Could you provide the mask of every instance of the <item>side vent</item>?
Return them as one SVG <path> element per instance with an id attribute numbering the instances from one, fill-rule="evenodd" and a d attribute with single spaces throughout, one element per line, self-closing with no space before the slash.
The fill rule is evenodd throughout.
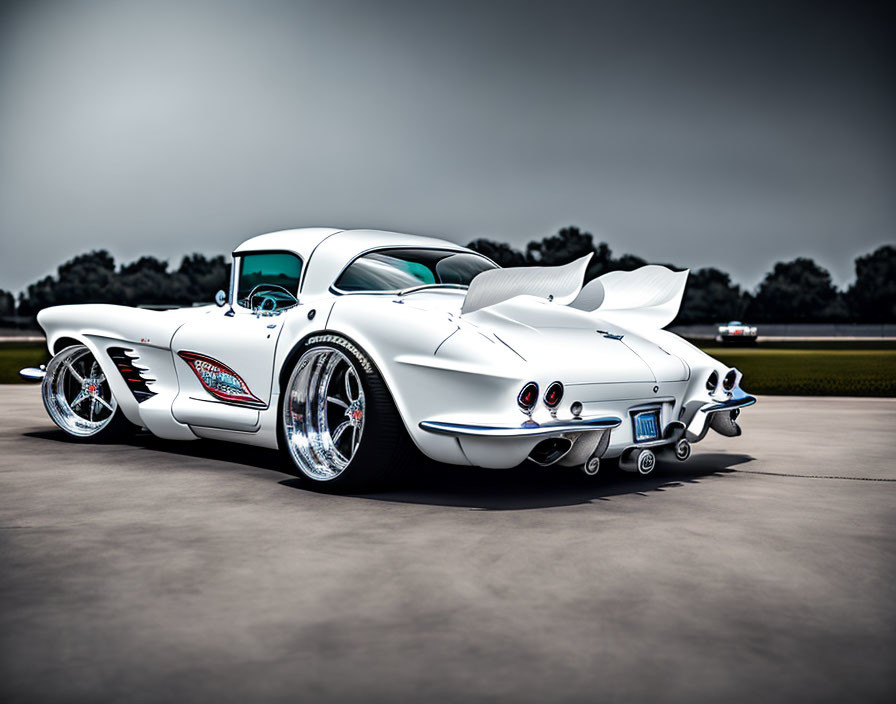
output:
<path id="1" fill-rule="evenodd" d="M 107 348 L 107 353 L 117 367 L 119 372 L 138 403 L 142 403 L 156 394 L 148 388 L 147 382 L 152 380 L 143 377 L 143 371 L 133 364 L 138 357 L 132 353 L 133 351 L 118 347 Z"/>

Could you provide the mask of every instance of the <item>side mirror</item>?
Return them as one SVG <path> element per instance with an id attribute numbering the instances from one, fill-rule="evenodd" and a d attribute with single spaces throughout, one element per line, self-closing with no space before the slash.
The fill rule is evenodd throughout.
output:
<path id="1" fill-rule="evenodd" d="M 215 302 L 218 307 L 222 307 L 226 304 L 227 300 L 227 295 L 225 291 L 219 290 L 215 295 Z"/>

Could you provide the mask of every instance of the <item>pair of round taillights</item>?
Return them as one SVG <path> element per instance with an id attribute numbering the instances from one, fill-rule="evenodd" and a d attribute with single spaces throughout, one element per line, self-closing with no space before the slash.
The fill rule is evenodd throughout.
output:
<path id="1" fill-rule="evenodd" d="M 517 399 L 519 407 L 526 412 L 531 412 L 537 404 L 539 392 L 539 388 L 536 382 L 528 382 L 522 389 L 519 394 Z M 563 394 L 563 386 L 561 382 L 555 381 L 548 386 L 543 399 L 544 404 L 550 409 L 556 408 L 562 400 Z"/>
<path id="2" fill-rule="evenodd" d="M 723 390 L 730 391 L 735 387 L 737 376 L 737 371 L 731 368 L 726 374 L 722 382 Z M 711 392 L 717 388 L 719 381 L 719 376 L 717 372 L 713 371 L 707 380 L 706 385 L 707 390 Z"/>

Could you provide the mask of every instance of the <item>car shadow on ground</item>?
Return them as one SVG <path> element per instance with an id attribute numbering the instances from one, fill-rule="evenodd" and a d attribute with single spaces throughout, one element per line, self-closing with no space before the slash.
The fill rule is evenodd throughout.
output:
<path id="1" fill-rule="evenodd" d="M 528 463 L 509 469 L 491 469 L 445 465 L 429 462 L 425 463 L 400 486 L 390 490 L 363 496 L 375 500 L 441 506 L 461 507 L 478 510 L 518 510 L 572 506 L 598 501 L 606 501 L 618 496 L 635 494 L 647 496 L 651 493 L 696 484 L 707 478 L 720 477 L 735 471 L 735 466 L 752 461 L 752 457 L 740 454 L 708 453 L 694 456 L 684 464 L 675 460 L 660 460 L 656 470 L 647 476 L 620 471 L 614 462 L 604 462 L 597 476 L 588 477 L 579 468 L 543 467 Z"/>
<path id="2" fill-rule="evenodd" d="M 750 455 L 730 453 L 700 453 L 696 451 L 686 463 L 671 459 L 660 459 L 656 470 L 646 477 L 622 471 L 612 462 L 603 462 L 598 476 L 588 477 L 577 468 L 543 467 L 528 463 L 509 469 L 490 469 L 439 464 L 421 457 L 399 483 L 382 491 L 355 495 L 368 500 L 486 510 L 516 510 L 571 506 L 633 494 L 643 495 L 698 483 L 710 477 L 721 477 L 735 471 L 735 467 L 754 460 Z M 253 467 L 283 474 L 291 474 L 289 463 L 277 451 L 245 445 L 207 440 L 184 442 L 163 440 L 146 433 L 139 433 L 122 443 L 146 451 L 208 460 L 212 462 Z M 26 437 L 76 444 L 80 444 L 58 429 L 24 433 Z M 278 482 L 286 488 L 308 490 L 307 485 L 297 478 L 287 478 Z"/>

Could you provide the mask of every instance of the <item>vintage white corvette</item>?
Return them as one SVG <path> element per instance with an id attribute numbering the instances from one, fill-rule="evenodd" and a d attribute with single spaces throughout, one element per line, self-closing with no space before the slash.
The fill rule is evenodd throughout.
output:
<path id="1" fill-rule="evenodd" d="M 249 239 L 234 250 L 230 293 L 219 292 L 215 305 L 157 312 L 114 305 L 65 305 L 42 310 L 38 316 L 53 357 L 45 368 L 23 370 L 23 376 L 42 380 L 42 397 L 52 421 L 74 438 L 102 440 L 138 426 L 167 439 L 211 438 L 282 449 L 308 484 L 344 491 L 370 485 L 406 462 L 413 445 L 433 460 L 459 465 L 513 467 L 528 459 L 543 465 L 580 466 L 587 474 L 596 474 L 602 458 L 618 458 L 621 468 L 647 475 L 654 469 L 658 450 L 684 461 L 710 428 L 726 436 L 740 435 L 736 414 L 756 400 L 740 389 L 741 375 L 664 329 L 677 314 L 688 274 L 657 266 L 606 274 L 583 286 L 588 256 L 564 266 L 501 269 L 484 256 L 445 240 L 380 231 L 310 228 L 276 232 Z"/>

